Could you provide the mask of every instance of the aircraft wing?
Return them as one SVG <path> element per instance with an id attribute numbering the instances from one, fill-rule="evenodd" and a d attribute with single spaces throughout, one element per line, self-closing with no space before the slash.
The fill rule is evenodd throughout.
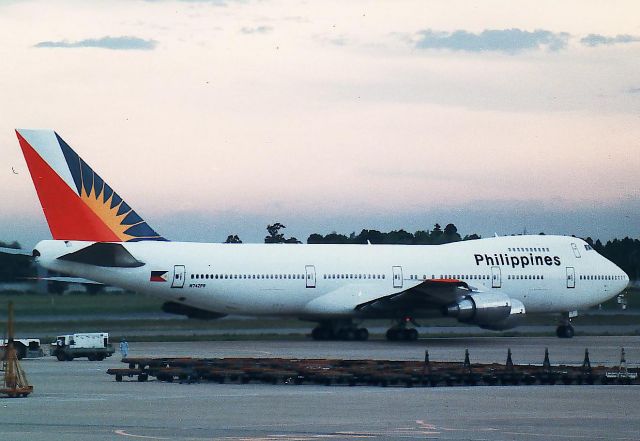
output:
<path id="1" fill-rule="evenodd" d="M 305 315 L 311 317 L 331 314 L 340 315 L 352 315 L 354 311 L 365 317 L 387 317 L 397 315 L 417 315 L 439 313 L 442 307 L 452 304 L 470 294 L 479 290 L 462 281 L 454 279 L 429 279 L 403 291 L 381 296 L 379 292 L 372 292 L 369 285 L 355 283 L 341 286 L 335 290 L 314 299 L 305 306 Z"/>
<path id="2" fill-rule="evenodd" d="M 406 290 L 358 304 L 354 309 L 365 315 L 369 316 L 396 314 L 414 314 L 421 312 L 428 312 L 439 311 L 441 308 L 456 302 L 473 292 L 482 292 L 463 281 L 455 279 L 428 279 L 417 285 Z"/>
<path id="3" fill-rule="evenodd" d="M 0 247 L 0 253 L 16 255 L 22 255 L 32 257 L 32 252 L 27 251 L 22 249 L 8 248 L 4 247 Z"/>
<path id="4" fill-rule="evenodd" d="M 87 285 L 104 285 L 103 283 L 90 280 L 85 278 L 66 276 L 49 276 L 45 277 L 37 277 L 27 278 L 28 280 L 39 281 L 43 281 L 60 282 L 80 284 Z"/>

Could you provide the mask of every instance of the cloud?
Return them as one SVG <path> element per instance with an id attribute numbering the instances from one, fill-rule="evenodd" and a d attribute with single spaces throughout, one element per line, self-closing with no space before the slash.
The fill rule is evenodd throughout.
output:
<path id="1" fill-rule="evenodd" d="M 590 34 L 583 38 L 579 41 L 585 46 L 594 47 L 602 45 L 611 45 L 621 43 L 629 43 L 636 42 L 640 41 L 640 37 L 626 34 L 620 34 L 614 37 L 608 37 L 603 35 L 597 34 Z"/>
<path id="2" fill-rule="evenodd" d="M 41 48 L 101 48 L 113 50 L 153 50 L 157 45 L 157 41 L 153 40 L 147 40 L 131 36 L 126 36 L 116 37 L 107 36 L 97 39 L 87 39 L 76 41 L 69 41 L 65 40 L 59 41 L 45 41 L 37 43 L 34 47 Z"/>
<path id="3" fill-rule="evenodd" d="M 428 29 L 418 33 L 419 39 L 415 44 L 418 49 L 447 49 L 457 51 L 479 52 L 490 51 L 504 52 L 512 54 L 526 50 L 546 48 L 552 51 L 556 51 L 566 47 L 569 35 L 565 33 L 554 33 L 550 31 L 539 29 L 531 32 L 514 28 L 499 30 L 485 30 L 477 34 L 471 33 L 464 30 L 457 30 L 453 32 L 438 32 Z"/>
<path id="4" fill-rule="evenodd" d="M 270 32 L 274 29 L 273 28 L 269 26 L 260 26 L 252 28 L 248 27 L 243 27 L 241 30 L 242 33 L 247 34 L 265 34 Z"/>

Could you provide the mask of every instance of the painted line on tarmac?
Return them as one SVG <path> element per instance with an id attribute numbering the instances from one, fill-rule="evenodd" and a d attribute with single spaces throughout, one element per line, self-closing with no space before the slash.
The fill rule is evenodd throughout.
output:
<path id="1" fill-rule="evenodd" d="M 537 433 L 531 432 L 499 431 L 501 433 L 507 435 L 520 435 L 536 437 L 537 439 L 554 438 L 582 439 L 587 439 L 592 440 L 596 439 L 609 440 L 632 441 L 638 440 L 637 438 L 619 437 L 612 438 L 604 435 L 598 436 L 591 434 L 582 435 L 562 434 Z"/>
<path id="2" fill-rule="evenodd" d="M 155 436 L 151 436 L 137 435 L 128 433 L 123 430 L 119 429 L 120 430 L 116 430 L 113 432 L 117 435 L 135 438 L 149 439 L 164 440 L 168 440 L 172 438 L 167 438 Z"/>

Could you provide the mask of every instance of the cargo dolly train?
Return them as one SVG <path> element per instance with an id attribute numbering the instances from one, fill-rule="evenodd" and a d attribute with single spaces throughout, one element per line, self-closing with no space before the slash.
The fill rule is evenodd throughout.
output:
<path id="1" fill-rule="evenodd" d="M 628 368 L 623 348 L 620 361 L 615 368 L 591 365 L 587 349 L 582 365 L 564 365 L 552 366 L 547 349 L 541 365 L 517 365 L 512 362 L 511 351 L 509 348 L 505 365 L 495 363 L 489 364 L 471 363 L 468 349 L 463 362 L 435 362 L 430 360 L 426 350 L 424 361 L 309 359 L 253 358 L 123 358 L 123 362 L 128 364 L 128 368 L 112 368 L 106 372 L 120 382 L 126 377 L 137 377 L 137 381 L 144 382 L 153 377 L 160 381 L 193 383 L 197 382 L 289 384 L 301 385 L 306 384 L 364 386 L 424 386 L 526 385 L 579 384 L 638 384 L 638 367 Z"/>

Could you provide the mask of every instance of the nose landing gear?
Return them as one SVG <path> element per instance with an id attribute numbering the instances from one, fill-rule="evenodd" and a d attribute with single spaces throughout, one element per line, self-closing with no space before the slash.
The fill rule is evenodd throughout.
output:
<path id="1" fill-rule="evenodd" d="M 572 338 L 575 333 L 573 326 L 571 324 L 571 314 L 568 312 L 563 312 L 558 326 L 556 329 L 556 334 L 558 338 Z"/>

